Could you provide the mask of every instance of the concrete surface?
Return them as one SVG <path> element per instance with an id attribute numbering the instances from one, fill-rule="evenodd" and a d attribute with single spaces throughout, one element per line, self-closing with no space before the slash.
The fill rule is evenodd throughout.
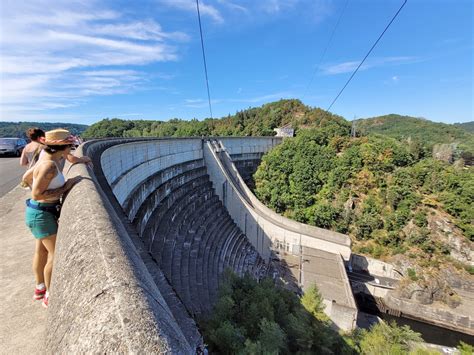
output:
<path id="1" fill-rule="evenodd" d="M 20 166 L 18 157 L 0 157 L 0 196 L 3 196 L 19 184 L 21 177 L 26 170 L 25 167 Z"/>
<path id="2" fill-rule="evenodd" d="M 1 213 L 0 217 L 1 243 L 0 256 L 1 264 L 0 282 L 3 287 L 2 292 L 0 312 L 0 354 L 44 354 L 44 340 L 46 325 L 46 318 L 48 310 L 41 306 L 41 301 L 34 301 L 32 297 L 35 284 L 34 276 L 31 267 L 34 250 L 35 240 L 24 223 L 25 200 L 29 195 L 29 191 L 16 187 L 0 199 Z"/>
<path id="3" fill-rule="evenodd" d="M 66 169 L 68 178 L 79 175 L 84 178 L 69 193 L 63 205 L 59 227 L 55 262 L 54 266 L 49 313 L 47 323 L 46 349 L 53 353 L 173 353 L 186 354 L 194 352 L 183 335 L 160 291 L 145 266 L 120 219 L 116 215 L 108 199 L 98 187 L 95 176 L 82 164 L 78 164 Z M 78 147 L 79 155 L 82 147 Z"/>

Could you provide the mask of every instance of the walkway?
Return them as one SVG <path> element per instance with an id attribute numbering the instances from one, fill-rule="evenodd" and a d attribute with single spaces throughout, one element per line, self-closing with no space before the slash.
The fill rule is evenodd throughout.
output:
<path id="1" fill-rule="evenodd" d="M 44 354 L 42 339 L 44 338 L 47 310 L 42 307 L 40 301 L 34 301 L 32 297 L 35 284 L 31 266 L 34 249 L 34 240 L 24 223 L 25 200 L 28 196 L 28 191 L 16 186 L 12 191 L 0 198 L 0 284 L 3 285 L 0 312 L 0 354 Z"/>

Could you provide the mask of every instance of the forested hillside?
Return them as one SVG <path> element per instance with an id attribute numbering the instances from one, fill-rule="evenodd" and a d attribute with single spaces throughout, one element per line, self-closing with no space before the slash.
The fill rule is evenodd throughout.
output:
<path id="1" fill-rule="evenodd" d="M 177 119 L 166 121 L 122 120 L 117 118 L 103 120 L 90 126 L 84 134 L 85 138 L 119 137 L 161 137 L 172 136 L 176 137 L 227 136 L 270 136 L 275 134 L 274 128 L 290 123 L 296 128 L 311 125 L 317 126 L 327 121 L 344 121 L 342 117 L 334 115 L 318 108 L 311 109 L 303 104 L 298 100 L 280 100 L 260 107 L 244 110 L 220 119 L 206 119 L 201 121 L 194 119 L 189 121 Z"/>
<path id="2" fill-rule="evenodd" d="M 474 133 L 474 121 L 470 121 L 472 122 L 459 123 L 455 123 L 454 126 L 458 127 L 472 133 Z"/>
<path id="3" fill-rule="evenodd" d="M 88 125 L 65 123 L 60 123 L 38 122 L 0 122 L 0 137 L 15 137 L 26 138 L 26 132 L 29 128 L 34 127 L 38 127 L 46 131 L 51 130 L 57 128 L 64 128 L 69 130 L 72 134 L 77 135 L 81 135 L 87 129 Z"/>
<path id="4" fill-rule="evenodd" d="M 398 140 L 384 135 L 371 133 L 366 136 L 350 137 L 347 123 L 332 122 L 316 129 L 300 130 L 296 138 L 286 140 L 264 157 L 261 165 L 255 175 L 256 193 L 259 199 L 278 212 L 298 221 L 349 234 L 353 238 L 353 251 L 388 259 L 400 255 L 410 259 L 413 265 L 437 268 L 441 265 L 452 264 L 461 270 L 465 268 L 471 272 L 470 262 L 474 237 L 474 169 L 450 164 L 425 156 L 427 149 L 422 143 L 410 137 Z"/>
<path id="5" fill-rule="evenodd" d="M 377 133 L 389 136 L 399 140 L 412 140 L 422 142 L 425 155 L 431 155 L 434 149 L 435 153 L 441 149 L 447 150 L 451 149 L 455 159 L 462 156 L 465 160 L 471 160 L 474 155 L 474 134 L 469 131 L 470 123 L 459 125 L 452 125 L 434 122 L 424 119 L 392 114 L 388 115 L 370 118 L 356 121 L 357 130 L 362 135 L 366 135 L 370 133 Z"/>

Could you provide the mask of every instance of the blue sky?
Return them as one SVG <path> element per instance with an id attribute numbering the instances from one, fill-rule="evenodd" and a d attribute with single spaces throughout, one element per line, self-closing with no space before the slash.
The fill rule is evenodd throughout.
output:
<path id="1" fill-rule="evenodd" d="M 1 47 L 0 58 L 1 86 L 0 121 L 58 121 L 90 124 L 107 117 L 167 120 L 174 117 L 186 119 L 209 117 L 196 11 L 195 0 L 66 0 L 2 0 L 0 4 Z M 200 2 L 214 118 L 283 98 L 300 98 L 305 104 L 326 109 L 404 0 L 208 0 Z M 349 119 L 395 113 L 410 115 L 448 123 L 473 121 L 473 2 L 469 0 L 409 0 L 406 6 L 331 110 Z M 322 55 L 343 8 L 343 15 L 324 57 Z"/>

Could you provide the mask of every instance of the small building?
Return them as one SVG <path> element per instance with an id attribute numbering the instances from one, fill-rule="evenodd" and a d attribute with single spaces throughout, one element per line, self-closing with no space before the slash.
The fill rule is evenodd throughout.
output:
<path id="1" fill-rule="evenodd" d="M 290 123 L 287 124 L 281 127 L 275 128 L 274 131 L 276 132 L 276 136 L 279 137 L 293 137 L 294 135 L 294 129 Z"/>

